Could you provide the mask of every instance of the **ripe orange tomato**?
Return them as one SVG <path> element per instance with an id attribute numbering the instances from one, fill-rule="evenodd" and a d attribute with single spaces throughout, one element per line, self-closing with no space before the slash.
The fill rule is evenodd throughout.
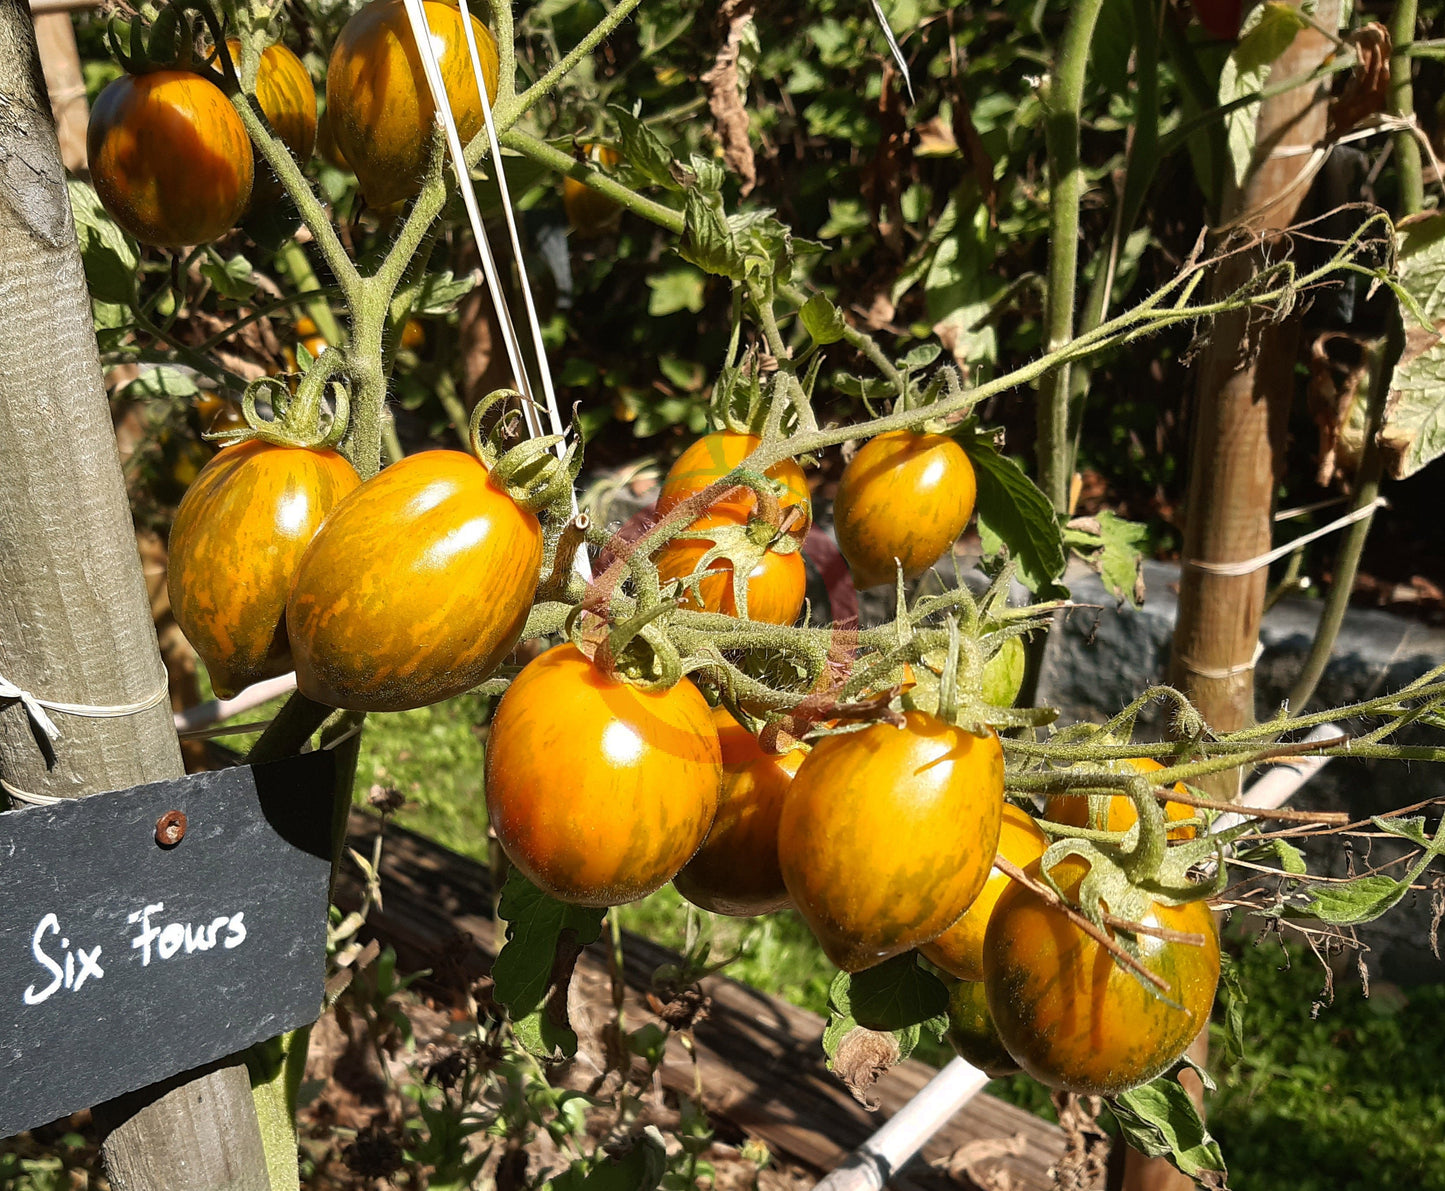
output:
<path id="1" fill-rule="evenodd" d="M 983 976 L 982 950 L 986 928 L 996 903 L 1011 881 L 1000 869 L 992 867 L 984 887 L 963 915 L 936 939 L 919 947 L 922 954 L 945 971 L 965 981 L 980 981 Z M 1049 841 L 1027 813 L 1010 804 L 1005 804 L 999 841 L 996 853 L 1023 869 L 1039 859 L 1047 849 Z"/>
<path id="2" fill-rule="evenodd" d="M 1088 795 L 1054 794 L 1047 799 L 1043 817 L 1053 822 L 1079 827 L 1088 827 L 1117 832 L 1128 831 L 1137 821 L 1137 811 L 1131 799 L 1121 794 L 1110 797 L 1107 821 L 1091 822 Z M 1165 805 L 1166 820 L 1172 821 L 1192 819 L 1198 814 L 1194 808 L 1169 800 Z M 1165 768 L 1160 762 L 1150 758 L 1132 758 L 1123 763 L 1138 772 L 1146 774 Z M 1168 840 L 1194 839 L 1197 829 L 1192 825 L 1168 830 Z M 1184 783 L 1176 783 L 1174 788 L 1177 793 L 1187 794 Z"/>
<path id="3" fill-rule="evenodd" d="M 980 981 L 959 981 L 950 990 L 947 1039 L 961 1058 L 995 1079 L 1020 1071 L 1018 1064 L 1005 1048 L 988 1008 L 984 984 Z"/>
<path id="4" fill-rule="evenodd" d="M 300 562 L 286 611 L 300 692 L 321 703 L 355 710 L 392 711 L 424 706 L 459 694 L 482 682 L 516 643 L 534 598 L 543 556 L 540 523 L 492 482 L 487 468 L 469 453 L 435 449 L 407 456 L 361 486 L 331 514 Z"/>
<path id="5" fill-rule="evenodd" d="M 677 505 L 725 476 L 757 448 L 761 440 L 755 436 L 727 430 L 707 434 L 689 446 L 672 465 L 663 482 L 656 509 L 659 518 Z M 811 518 L 810 490 L 801 467 L 790 458 L 768 468 L 765 474 L 783 486 L 778 500 L 783 509 L 796 506 L 804 515 L 804 526 L 794 526 L 795 531 L 801 530 Z M 740 488 L 728 496 L 712 503 L 707 510 L 710 514 L 743 523 L 757 510 L 757 497 L 751 490 Z"/>
<path id="6" fill-rule="evenodd" d="M 615 229 L 619 221 L 622 209 L 618 204 L 577 179 L 563 176 L 563 199 L 564 211 L 573 230 L 581 238 L 594 238 Z M 590 164 L 608 169 L 620 163 L 620 155 L 609 147 L 592 144 L 583 144 L 583 153 Z"/>
<path id="7" fill-rule="evenodd" d="M 315 86 L 302 61 L 283 43 L 274 43 L 263 50 L 255 84 L 255 100 L 274 131 L 299 165 L 303 165 L 312 157 L 317 137 L 317 112 Z M 284 189 L 268 164 L 255 157 L 255 181 L 250 207 L 254 210 L 279 198 Z M 241 44 L 238 39 L 227 39 L 228 49 L 239 70 Z"/>
<path id="8" fill-rule="evenodd" d="M 721 783 L 720 747 L 711 712 L 697 688 L 686 678 L 667 690 L 649 691 L 607 677 L 576 647 L 567 643 L 547 651 L 524 667 L 498 705 L 486 746 L 486 795 L 489 819 L 506 854 L 528 879 L 554 897 L 577 905 L 610 906 L 635 900 L 663 886 L 694 855 L 713 822 Z"/>
<path id="9" fill-rule="evenodd" d="M 938 434 L 893 431 L 879 435 L 860 448 L 843 471 L 835 500 L 834 513 L 837 542 L 860 589 L 896 581 L 895 558 L 908 579 L 919 576 L 948 552 L 970 521 L 976 497 L 976 477 L 966 454 L 954 440 Z"/>
<path id="10" fill-rule="evenodd" d="M 327 72 L 326 103 L 334 143 L 357 176 L 368 204 L 381 209 L 407 199 L 419 191 L 430 153 L 436 112 L 402 0 L 372 0 L 346 23 L 333 48 Z M 483 128 L 483 114 L 459 9 L 437 0 L 425 0 L 424 6 L 446 91 L 464 144 Z M 499 69 L 496 39 L 475 17 L 470 17 L 490 101 L 495 99 Z"/>
<path id="11" fill-rule="evenodd" d="M 331 129 L 331 123 L 328 112 L 323 110 L 318 118 L 316 149 L 328 163 L 338 169 L 350 172 L 351 166 L 337 145 Z"/>
<path id="12" fill-rule="evenodd" d="M 801 552 L 782 553 L 769 549 L 747 575 L 746 586 L 749 619 L 761 622 L 788 625 L 795 623 L 802 609 L 806 593 L 806 574 Z M 726 559 L 717 559 L 707 569 L 714 572 L 698 584 L 701 602 L 686 588 L 680 607 L 716 612 L 736 617 L 740 615 L 733 590 L 733 567 Z M 692 575 L 715 542 L 706 538 L 676 538 L 665 544 L 655 556 L 660 580 L 665 584 Z M 689 532 L 728 527 L 735 524 L 726 517 L 706 516 L 690 526 Z"/>
<path id="13" fill-rule="evenodd" d="M 1110 1096 L 1152 1079 L 1173 1064 L 1208 1021 L 1220 972 L 1219 945 L 1212 913 L 1203 900 L 1174 907 L 1153 901 L 1141 924 L 1204 936 L 1204 947 L 1139 934 L 1135 939 L 1137 959 L 1167 982 L 1168 992 L 1156 996 L 1062 913 L 1022 885 L 1015 884 L 1003 893 L 989 922 L 984 946 L 984 980 L 988 1005 L 1004 1045 L 1028 1074 L 1051 1087 L 1083 1094 Z M 1089 866 L 1078 857 L 1067 857 L 1049 871 L 1063 894 L 1073 901 Z"/>
<path id="14" fill-rule="evenodd" d="M 100 94 L 91 112 L 87 135 L 87 149 L 94 186 L 105 208 L 122 228 L 143 243 L 171 248 L 211 242 L 232 228 L 246 208 L 253 186 L 252 149 L 241 119 L 223 92 L 208 80 L 190 71 L 166 70 L 137 76 L 125 75 L 111 82 Z"/>
<path id="15" fill-rule="evenodd" d="M 426 333 L 423 324 L 415 318 L 409 318 L 403 326 L 399 344 L 400 348 L 404 350 L 419 351 L 426 345 Z"/>
<path id="16" fill-rule="evenodd" d="M 246 686 L 291 669 L 284 615 L 288 591 L 302 555 L 326 517 L 361 481 L 349 462 L 334 451 L 276 447 L 255 440 L 222 449 L 207 463 L 183 497 L 171 531 L 168 591 L 176 620 L 205 663 L 217 694 L 227 698 Z"/>
<path id="17" fill-rule="evenodd" d="M 719 736 L 724 777 L 715 819 L 699 851 L 673 879 L 678 892 L 694 904 L 713 913 L 747 918 L 776 911 L 788 905 L 788 895 L 778 860 L 778 830 L 785 795 L 807 752 L 799 748 L 777 757 L 764 752 L 757 741 L 724 707 L 713 710 L 713 720 Z"/>
<path id="18" fill-rule="evenodd" d="M 977 737 L 928 713 L 909 711 L 902 728 L 879 722 L 859 731 L 826 737 L 815 745 L 797 773 L 784 805 L 779 834 L 780 863 L 789 894 L 834 963 L 854 973 L 937 937 L 968 908 L 985 884 L 998 844 L 1004 801 L 1004 756 L 996 734 Z"/>

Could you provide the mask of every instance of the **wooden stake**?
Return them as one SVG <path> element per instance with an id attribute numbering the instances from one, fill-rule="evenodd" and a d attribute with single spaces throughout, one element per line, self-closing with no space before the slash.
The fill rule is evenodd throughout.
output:
<path id="1" fill-rule="evenodd" d="M 59 702 L 105 706 L 144 703 L 165 684 L 102 380 L 89 300 L 30 13 L 22 0 L 0 0 L 0 160 L 10 164 L 0 172 L 0 489 L 0 675 L 38 696 Z M 244 1066 L 235 1061 L 102 1109 L 111 1129 L 103 1148 L 115 1191 L 267 1191 L 264 1155 Z M 0 707 L 0 773 L 9 784 L 36 795 L 76 797 L 181 775 L 183 769 L 167 699 L 144 711 L 108 719 L 55 714 L 61 737 L 53 743 L 37 732 L 20 702 Z M 165 1022 L 137 1022 L 135 1029 L 166 1029 Z"/>

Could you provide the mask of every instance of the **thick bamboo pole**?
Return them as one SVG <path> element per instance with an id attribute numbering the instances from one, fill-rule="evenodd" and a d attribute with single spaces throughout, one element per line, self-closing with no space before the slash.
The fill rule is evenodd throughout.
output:
<path id="1" fill-rule="evenodd" d="M 0 0 L 0 279 L 0 675 L 46 700 L 103 707 L 150 704 L 137 712 L 100 719 L 56 713 L 61 738 L 53 743 L 37 731 L 19 702 L 0 703 L 0 774 L 9 785 L 34 796 L 77 797 L 181 775 L 182 767 L 109 414 L 79 251 L 30 13 L 22 0 Z M 104 1148 L 112 1185 L 119 1191 L 266 1191 L 264 1156 L 244 1066 L 237 1061 L 154 1088 L 101 1110 L 110 1129 Z"/>

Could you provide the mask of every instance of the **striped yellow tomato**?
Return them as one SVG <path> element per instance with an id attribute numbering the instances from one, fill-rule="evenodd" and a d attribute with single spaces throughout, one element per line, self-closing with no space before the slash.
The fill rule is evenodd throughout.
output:
<path id="1" fill-rule="evenodd" d="M 411 197 L 420 189 L 432 145 L 435 110 L 403 0 L 372 0 L 346 23 L 333 48 L 327 72 L 326 109 L 334 145 L 356 175 L 369 205 L 383 209 Z M 460 10 L 439 0 L 425 0 L 423 7 L 432 36 L 445 88 L 464 144 L 483 128 L 483 114 Z M 474 16 L 470 19 L 489 99 L 496 97 L 499 63 L 495 37 Z"/>
<path id="2" fill-rule="evenodd" d="M 252 149 L 241 119 L 221 89 L 190 71 L 168 70 L 117 78 L 102 91 L 91 111 L 87 134 L 87 148 L 93 184 L 105 208 L 121 227 L 143 243 L 167 247 L 205 244 L 230 231 L 245 210 L 253 185 Z"/>
<path id="3" fill-rule="evenodd" d="M 351 464 L 334 451 L 279 447 L 252 441 L 220 450 L 206 465 L 181 500 L 170 536 L 168 590 L 176 621 L 205 663 L 217 694 L 225 698 L 256 681 L 290 670 L 291 663 L 284 615 L 288 591 L 302 556 L 327 514 L 361 483 Z"/>
<path id="4" fill-rule="evenodd" d="M 710 912 L 743 918 L 781 910 L 789 901 L 778 860 L 778 832 L 783 803 L 790 784 L 807 752 L 798 748 L 778 757 L 764 752 L 756 739 L 725 708 L 717 707 L 712 714 L 720 742 L 724 777 L 717 813 L 707 837 L 699 851 L 675 878 L 675 887 L 688 900 Z"/>
<path id="5" fill-rule="evenodd" d="M 317 110 L 315 86 L 304 65 L 294 52 L 279 42 L 264 48 L 255 83 L 255 99 L 272 128 L 298 164 L 304 165 L 312 156 L 317 138 Z M 284 189 L 269 165 L 257 157 L 255 161 L 255 178 L 250 209 L 255 210 L 278 199 Z M 229 51 L 239 70 L 241 43 L 236 38 L 227 41 Z"/>
<path id="6" fill-rule="evenodd" d="M 557 646 L 529 663 L 515 679 L 497 708 L 486 746 L 486 795 L 489 821 L 508 857 L 529 880 L 557 899 L 577 904 L 604 906 L 631 902 L 663 886 L 693 856 L 709 830 L 717 807 L 721 777 L 719 740 L 708 706 L 697 688 L 686 678 L 666 690 L 644 690 L 606 676 L 575 645 Z"/>
<path id="7" fill-rule="evenodd" d="M 922 954 L 945 971 L 965 981 L 980 981 L 983 974 L 982 956 L 983 942 L 989 917 L 1010 880 L 998 868 L 992 868 L 984 887 L 963 915 L 935 940 L 920 946 Z M 1041 857 L 1048 847 L 1048 840 L 1027 813 L 1010 804 L 1005 804 L 996 856 L 1000 856 L 1023 869 Z"/>
<path id="8" fill-rule="evenodd" d="M 976 499 L 976 476 L 964 450 L 948 436 L 894 430 L 878 436 L 861 447 L 847 465 L 840 480 L 834 507 L 837 542 L 860 589 L 894 582 L 899 564 L 908 579 L 922 574 L 950 550 L 970 520 Z"/>
<path id="9" fill-rule="evenodd" d="M 538 521 L 492 482 L 488 469 L 471 454 L 437 449 L 405 457 L 362 485 L 332 513 L 301 561 L 287 607 L 287 620 L 300 691 L 318 702 L 359 711 L 393 711 L 424 706 L 459 694 L 482 682 L 516 643 L 534 598 L 542 557 L 542 533 Z"/>
<path id="10" fill-rule="evenodd" d="M 985 884 L 997 849 L 1004 804 L 1003 752 L 996 734 L 976 736 L 925 712 L 909 711 L 901 728 L 885 723 L 822 739 L 801 765 L 786 798 L 779 830 L 780 864 L 789 894 L 832 960 L 846 971 L 861 971 L 940 935 L 970 906 Z"/>

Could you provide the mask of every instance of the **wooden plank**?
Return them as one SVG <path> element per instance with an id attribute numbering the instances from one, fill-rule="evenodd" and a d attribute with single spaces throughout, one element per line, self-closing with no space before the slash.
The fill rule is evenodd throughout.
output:
<path id="1" fill-rule="evenodd" d="M 912 1059 L 896 1066 L 875 1087 L 881 1111 L 869 1114 L 826 1069 L 821 1048 L 822 1018 L 725 977 L 713 975 L 701 986 L 711 1000 L 710 1015 L 695 1026 L 699 1072 L 710 1111 L 742 1132 L 821 1172 L 830 1170 L 905 1104 L 936 1072 Z M 499 942 L 491 879 L 486 867 L 394 825 L 388 827 L 382 862 L 383 908 L 373 910 L 368 925 L 375 937 L 393 946 L 404 971 L 428 968 L 472 980 L 488 973 Z M 1031 1114 L 986 1095 L 979 1095 L 923 1148 L 926 1160 L 943 1160 L 970 1142 L 1024 1136 L 1025 1152 L 999 1160 L 1019 1188 L 1052 1188 L 1051 1168 L 1065 1148 L 1061 1130 Z M 623 935 L 628 1021 L 656 1020 L 643 999 L 656 968 L 679 957 L 648 940 L 630 933 Z M 570 1001 L 574 1020 L 603 1020 L 612 1010 L 606 951 L 599 943 L 580 958 Z M 666 1061 L 660 1074 L 665 1086 L 684 1093 L 693 1090 L 692 1062 L 680 1053 Z M 376 817 L 357 810 L 351 820 L 351 845 L 368 856 L 379 826 Z M 916 1162 L 892 1181 L 895 1187 L 960 1185 Z M 358 903 L 361 889 L 350 872 L 337 887 L 337 901 L 348 908 Z"/>

